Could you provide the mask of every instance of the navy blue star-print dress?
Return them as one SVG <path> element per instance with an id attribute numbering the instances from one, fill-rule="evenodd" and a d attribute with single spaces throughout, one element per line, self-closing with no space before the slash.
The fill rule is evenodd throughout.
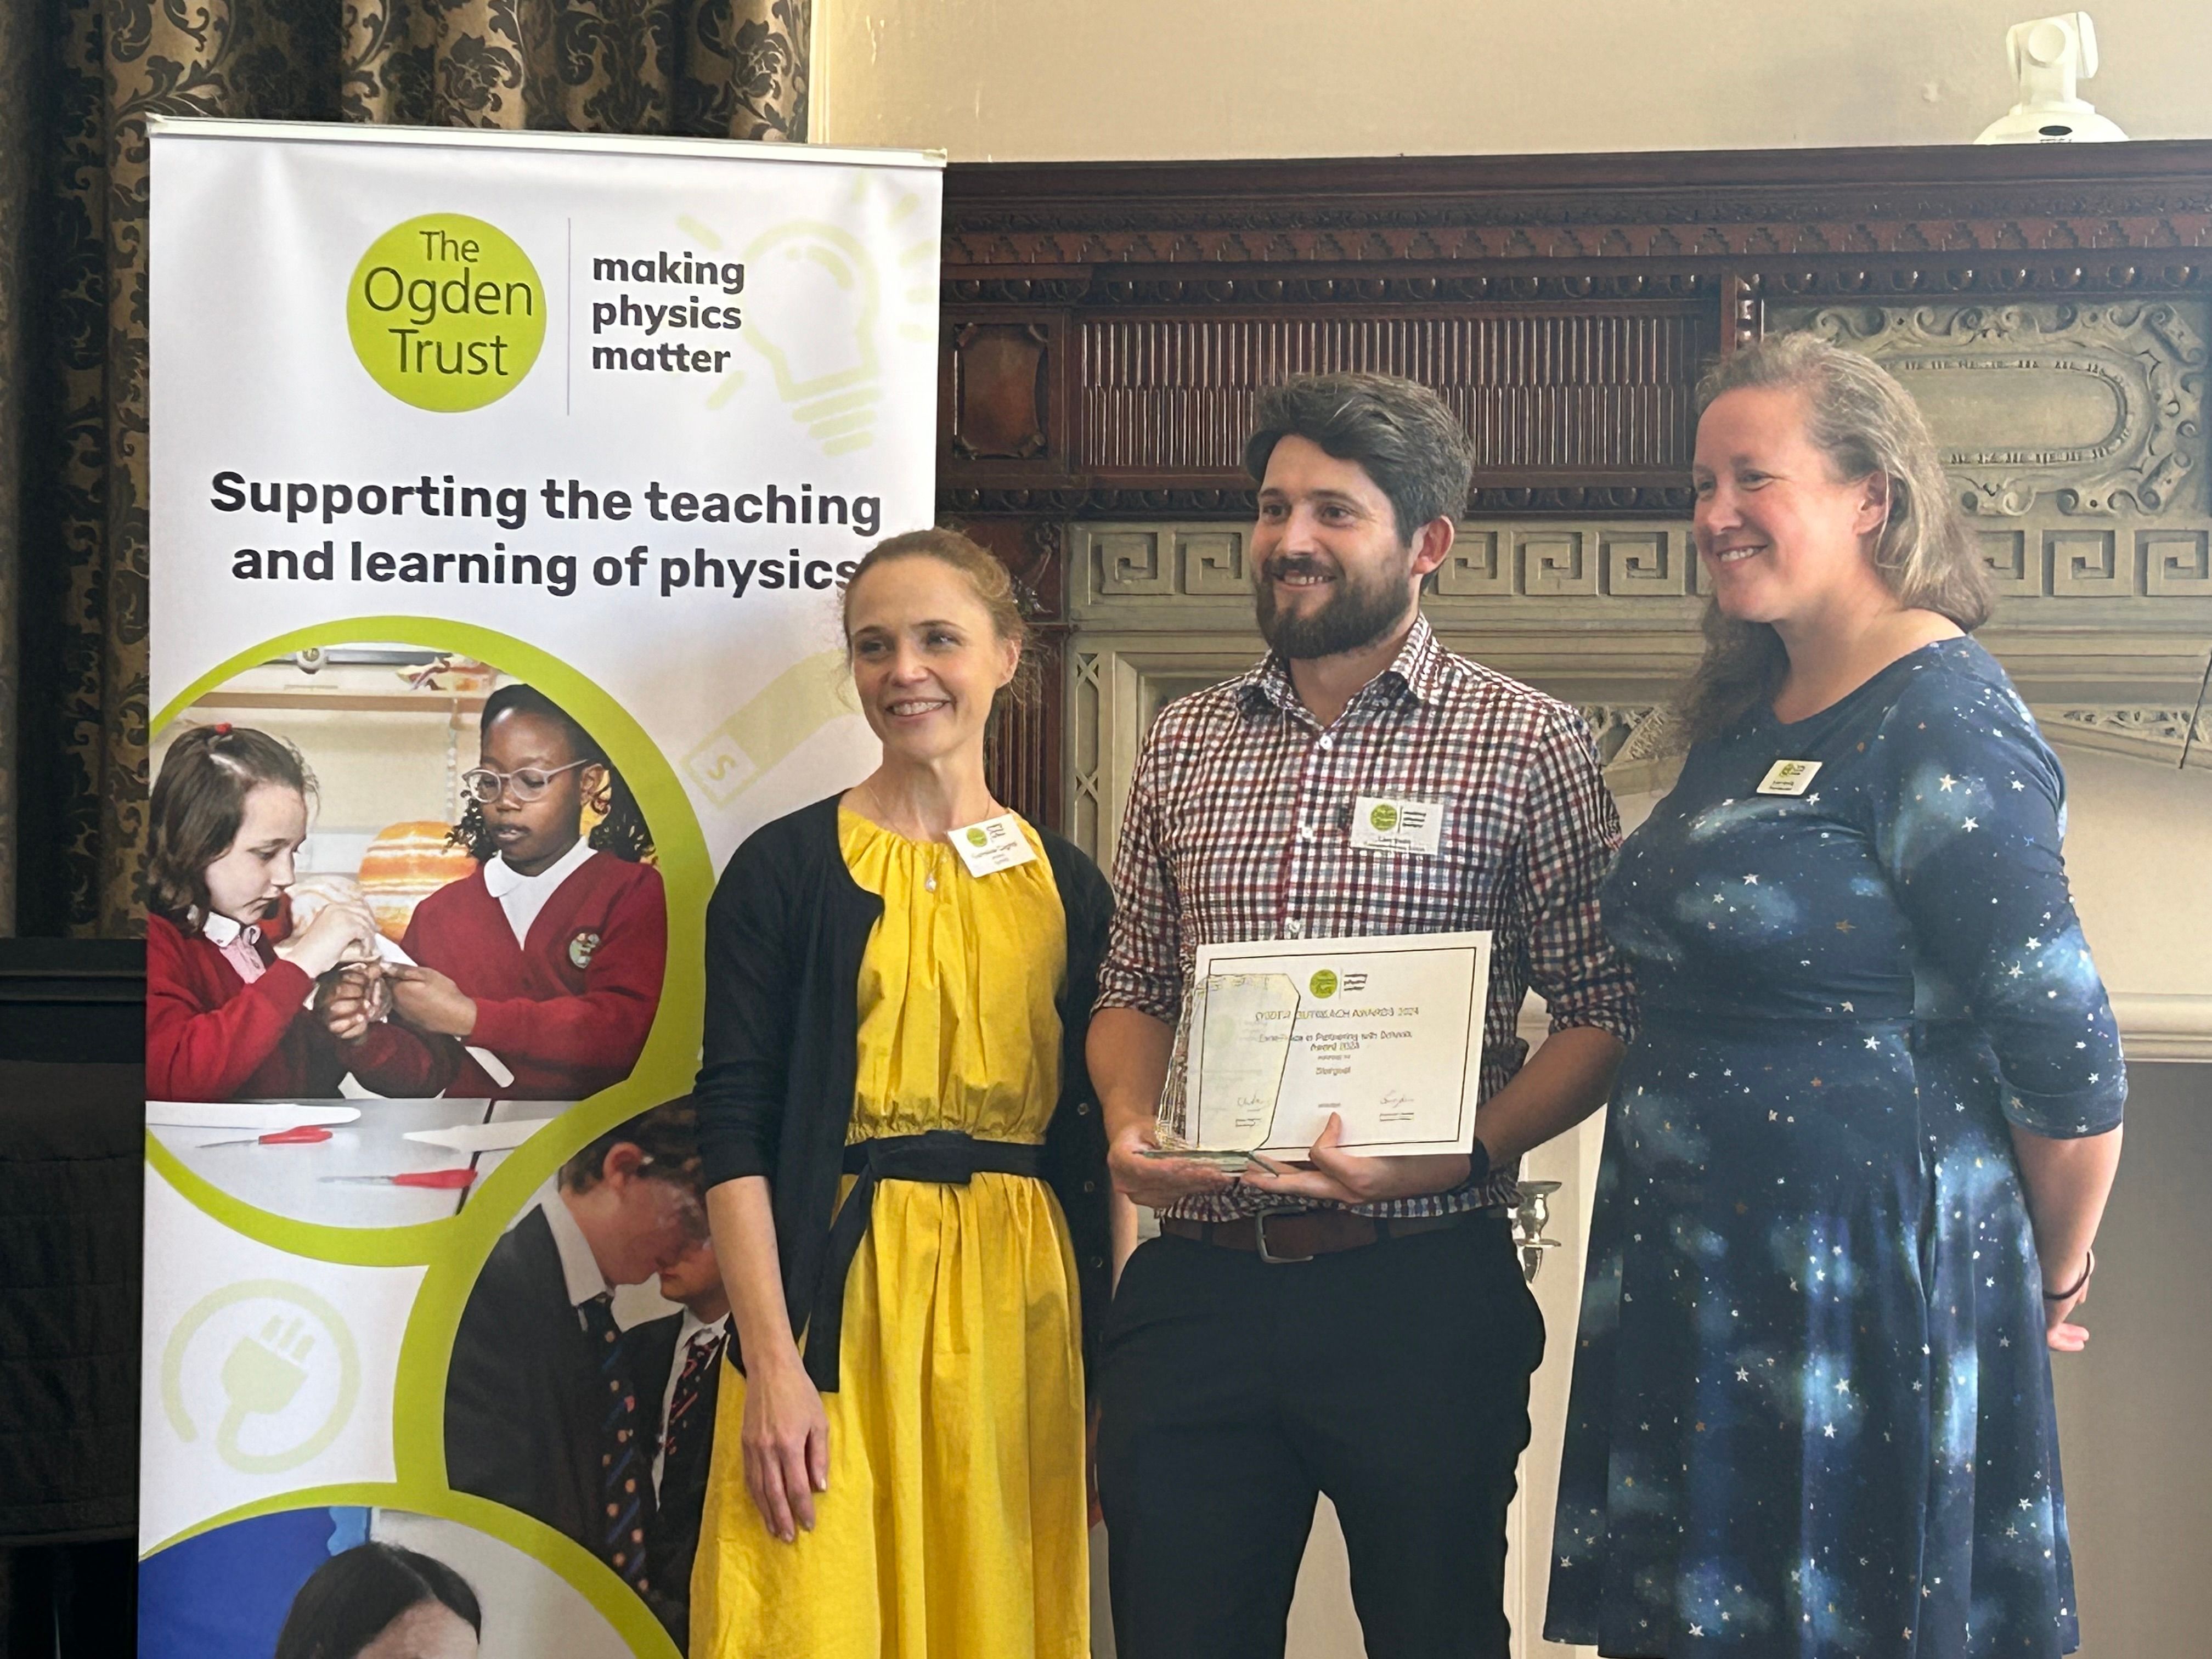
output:
<path id="1" fill-rule="evenodd" d="M 1617 1656 L 1903 1659 L 2060 1655 L 2078 1646 L 2038 1263 L 2008 1124 L 2054 1138 L 2097 1134 L 2119 1123 L 2125 1091 L 2115 1021 L 2069 902 L 2060 854 L 2063 787 L 2058 764 L 1996 662 L 1968 638 L 1921 647 L 1820 714 L 1785 726 L 1763 708 L 1690 752 L 1677 786 L 1624 847 L 1601 893 L 1607 929 L 1638 973 L 1644 1020 L 1613 1097 L 1595 1201 L 1561 1477 L 1546 1636 Z M 1799 796 L 1759 793 L 1780 760 L 1820 763 Z"/>

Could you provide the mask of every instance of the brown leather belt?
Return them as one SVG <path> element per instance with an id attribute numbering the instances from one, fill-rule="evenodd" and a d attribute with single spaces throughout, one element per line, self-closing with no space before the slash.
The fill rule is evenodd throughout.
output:
<path id="1" fill-rule="evenodd" d="M 1509 1213 L 1505 1206 L 1495 1206 L 1432 1217 L 1374 1218 L 1339 1208 L 1267 1212 L 1228 1221 L 1207 1221 L 1173 1217 L 1160 1218 L 1159 1229 L 1165 1235 L 1258 1255 L 1267 1262 L 1285 1264 L 1309 1261 L 1316 1256 L 1363 1248 L 1389 1239 L 1458 1227 L 1480 1218 L 1502 1218 Z"/>

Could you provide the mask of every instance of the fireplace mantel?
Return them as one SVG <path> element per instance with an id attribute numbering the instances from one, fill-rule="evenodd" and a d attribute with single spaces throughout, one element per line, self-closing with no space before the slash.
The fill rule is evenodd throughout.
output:
<path id="1" fill-rule="evenodd" d="M 1087 765 L 1082 707 L 1100 661 L 1173 660 L 1201 675 L 1250 635 L 1241 551 L 1251 495 L 1235 462 L 1255 390 L 1286 374 L 1332 366 L 1405 373 L 1437 387 L 1471 426 L 1481 456 L 1457 546 L 1429 607 L 1444 637 L 1593 711 L 1618 765 L 1644 764 L 1636 712 L 1659 707 L 1697 650 L 1698 573 L 1686 541 L 1692 388 L 1703 362 L 1768 331 L 1809 326 L 1886 362 L 1929 409 L 2002 596 L 1986 638 L 2057 739 L 2173 763 L 2212 641 L 2212 459 L 2205 434 L 2206 347 L 2212 336 L 2212 141 L 2103 145 L 1187 163 L 957 165 L 947 171 L 939 505 L 1014 569 L 1057 669 L 1048 704 L 1008 723 L 997 757 L 1008 797 L 1090 841 L 1111 827 L 1110 775 Z"/>

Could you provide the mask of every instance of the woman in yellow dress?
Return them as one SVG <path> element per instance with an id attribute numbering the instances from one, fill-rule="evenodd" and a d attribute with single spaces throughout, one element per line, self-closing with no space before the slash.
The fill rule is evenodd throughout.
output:
<path id="1" fill-rule="evenodd" d="M 732 856 L 708 909 L 707 1020 L 697 1097 L 709 1211 L 735 1317 L 743 1376 L 725 1376 L 692 1589 L 692 1659 L 1079 1659 L 1088 1653 L 1084 1347 L 1108 1297 L 1107 1183 L 1101 1120 L 1082 1063 L 1084 1034 L 1111 906 L 1106 883 L 1073 846 L 1005 811 L 986 787 L 981 744 L 989 712 L 1020 670 L 1024 627 L 1004 568 L 964 537 L 928 530 L 882 542 L 863 561 L 844 593 L 844 629 L 860 706 L 882 742 L 882 764 L 861 784 L 760 829 Z"/>

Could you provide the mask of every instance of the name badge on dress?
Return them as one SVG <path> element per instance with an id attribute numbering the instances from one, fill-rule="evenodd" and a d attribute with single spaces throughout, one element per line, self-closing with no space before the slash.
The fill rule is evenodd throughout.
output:
<path id="1" fill-rule="evenodd" d="M 1438 851 L 1444 813 L 1443 804 L 1398 798 L 1355 796 L 1350 836 L 1352 847 L 1366 850 L 1434 856 Z"/>
<path id="2" fill-rule="evenodd" d="M 1802 796 L 1821 768 L 1822 763 L 1809 760 L 1786 759 L 1776 761 L 1757 787 L 1756 793 L 1762 795 Z"/>
<path id="3" fill-rule="evenodd" d="M 971 875 L 979 878 L 1032 861 L 1036 855 L 1014 814 L 1009 813 L 947 831 L 947 837 Z"/>

